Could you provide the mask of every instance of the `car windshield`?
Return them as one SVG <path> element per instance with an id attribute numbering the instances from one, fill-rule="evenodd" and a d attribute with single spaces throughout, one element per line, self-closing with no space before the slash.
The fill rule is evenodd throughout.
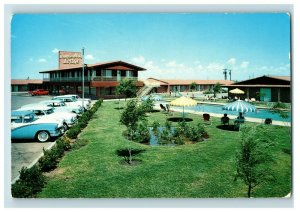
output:
<path id="1" fill-rule="evenodd" d="M 51 109 L 49 109 L 45 111 L 47 115 L 54 113 L 54 111 L 51 107 Z"/>
<path id="2" fill-rule="evenodd" d="M 27 123 L 32 122 L 34 120 L 34 116 L 32 115 L 26 115 L 26 117 L 25 115 L 23 119 L 24 121 L 22 122 Z"/>
<path id="3" fill-rule="evenodd" d="M 22 123 L 22 118 L 19 116 L 12 116 L 11 119 L 11 123 Z"/>

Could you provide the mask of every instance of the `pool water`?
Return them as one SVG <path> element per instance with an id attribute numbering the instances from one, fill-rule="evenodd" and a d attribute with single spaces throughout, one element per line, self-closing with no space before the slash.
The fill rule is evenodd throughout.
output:
<path id="1" fill-rule="evenodd" d="M 230 111 L 224 110 L 222 109 L 223 105 L 215 105 L 203 104 L 199 104 L 195 106 L 185 107 L 184 109 L 185 111 L 190 110 L 197 112 L 204 112 L 211 113 L 222 114 L 226 113 L 229 115 L 234 115 L 238 116 L 238 112 L 236 111 Z M 262 119 L 271 118 L 272 120 L 281 121 L 286 121 L 290 122 L 291 120 L 291 112 L 288 113 L 289 117 L 286 119 L 281 118 L 279 114 L 273 113 L 268 110 L 264 109 L 257 109 L 257 111 L 255 112 L 249 112 L 244 114 L 245 117 L 258 118 Z M 172 108 L 175 108 L 182 109 L 182 107 L 176 107 L 172 106 Z M 167 102 L 163 103 L 166 104 L 166 103 Z"/>

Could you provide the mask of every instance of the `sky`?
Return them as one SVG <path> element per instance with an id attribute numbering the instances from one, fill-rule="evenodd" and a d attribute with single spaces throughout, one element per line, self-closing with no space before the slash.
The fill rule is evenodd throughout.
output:
<path id="1" fill-rule="evenodd" d="M 148 69 L 138 74 L 140 79 L 151 77 L 162 79 L 224 79 L 223 68 L 230 69 L 232 74 L 231 79 L 240 81 L 264 75 L 290 76 L 290 16 L 286 13 L 146 13 L 121 13 L 117 14 L 107 13 L 99 14 L 17 14 L 12 17 L 11 26 L 11 79 L 43 79 L 39 71 L 58 69 L 58 51 L 81 51 L 83 46 L 85 50 L 85 63 L 90 64 L 109 61 L 121 60 Z"/>

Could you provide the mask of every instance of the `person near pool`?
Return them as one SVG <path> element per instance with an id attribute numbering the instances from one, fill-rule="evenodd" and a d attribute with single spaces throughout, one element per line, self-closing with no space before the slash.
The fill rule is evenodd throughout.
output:
<path id="1" fill-rule="evenodd" d="M 226 113 L 225 113 L 223 117 L 221 118 L 221 122 L 223 125 L 228 124 L 229 126 L 229 118 Z"/>
<path id="2" fill-rule="evenodd" d="M 244 123 L 245 119 L 242 112 L 239 112 L 239 116 L 236 118 L 235 123 Z"/>

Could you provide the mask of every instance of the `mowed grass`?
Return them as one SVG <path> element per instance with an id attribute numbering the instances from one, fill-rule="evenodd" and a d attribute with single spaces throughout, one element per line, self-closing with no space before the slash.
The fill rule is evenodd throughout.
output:
<path id="1" fill-rule="evenodd" d="M 239 147 L 240 132 L 231 132 L 221 130 L 215 127 L 220 124 L 220 119 L 213 119 L 213 125 L 204 125 L 210 136 L 206 141 L 198 143 L 173 147 L 160 146 L 153 147 L 128 141 L 121 135 L 126 126 L 120 125 L 119 120 L 122 110 L 117 110 L 118 105 L 114 102 L 104 102 L 89 124 L 80 135 L 80 138 L 89 140 L 89 144 L 80 149 L 68 153 L 61 161 L 58 168 L 49 177 L 47 185 L 38 196 L 42 198 L 160 198 L 210 198 L 214 197 L 223 198 L 246 197 L 247 187 L 241 180 L 234 181 L 235 171 L 235 157 L 236 151 Z M 277 144 L 269 150 L 274 156 L 275 162 L 272 166 L 276 177 L 275 181 L 262 184 L 254 189 L 253 197 L 283 197 L 291 191 L 291 155 L 285 152 L 291 149 L 291 145 L 288 127 L 269 125 L 270 131 L 267 135 Z M 133 166 L 124 165 L 123 158 L 117 155 L 117 150 L 129 147 L 144 150 L 134 158 L 142 161 L 138 164 Z M 159 112 L 149 114 L 148 119 L 150 125 L 155 120 L 163 124 L 169 116 Z M 192 124 L 199 122 L 203 119 L 197 115 L 189 114 L 188 117 L 193 118 Z M 181 116 L 180 112 L 173 116 Z M 245 123 L 249 125 L 254 125 L 254 123 Z"/>

